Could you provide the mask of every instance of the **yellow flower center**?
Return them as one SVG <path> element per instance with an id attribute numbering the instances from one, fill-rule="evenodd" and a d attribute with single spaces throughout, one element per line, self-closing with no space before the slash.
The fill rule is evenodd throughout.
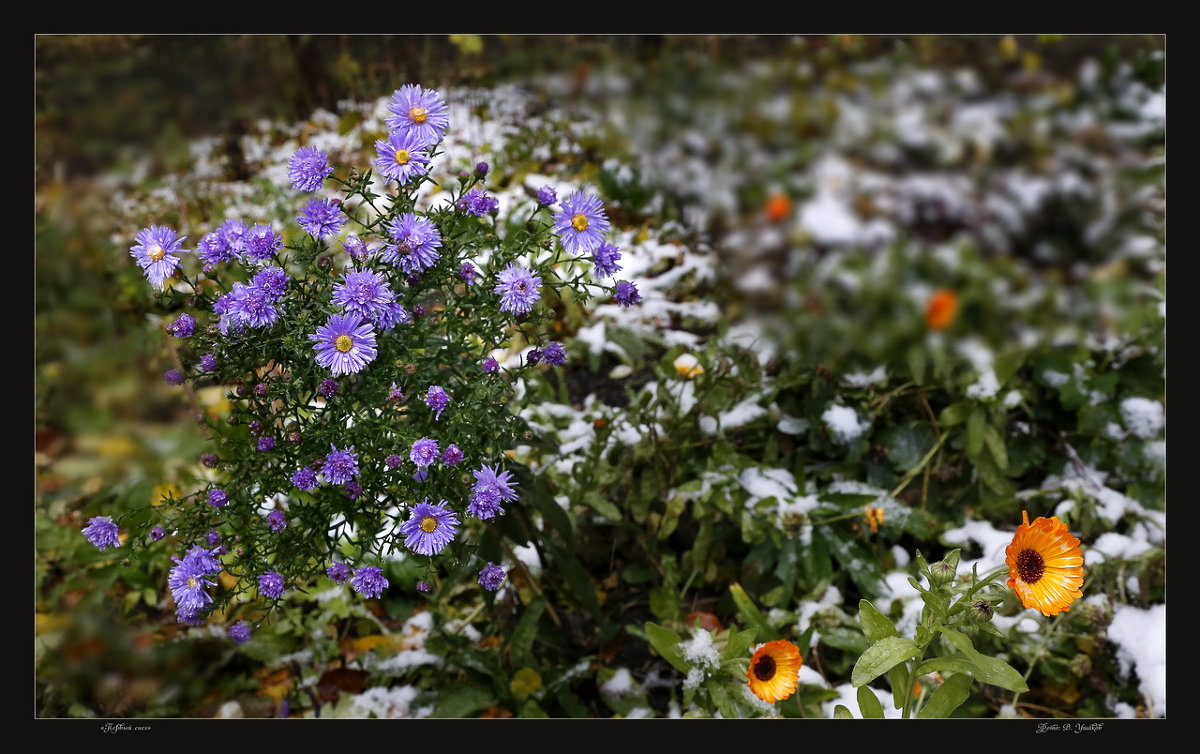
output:
<path id="1" fill-rule="evenodd" d="M 166 254 L 165 250 L 159 245 L 153 245 L 148 253 L 149 258 L 154 261 L 161 260 Z"/>
<path id="2" fill-rule="evenodd" d="M 432 517 L 424 517 L 420 523 L 420 528 L 427 533 L 431 533 L 437 529 L 438 523 L 436 519 Z"/>
<path id="3" fill-rule="evenodd" d="M 582 232 L 588 228 L 588 218 L 582 214 L 575 214 L 571 221 L 572 226 L 578 231 Z"/>
<path id="4" fill-rule="evenodd" d="M 395 151 L 394 159 L 397 164 L 404 165 L 410 161 L 410 155 L 408 151 L 403 149 L 399 149 Z"/>
<path id="5" fill-rule="evenodd" d="M 349 351 L 353 346 L 353 341 L 351 337 L 347 335 L 341 335 L 336 338 L 335 342 L 335 346 L 338 351 L 344 353 Z"/>
<path id="6" fill-rule="evenodd" d="M 420 107 L 415 107 L 410 110 L 410 115 L 414 124 L 422 124 L 426 122 L 428 115 L 427 109 Z"/>
<path id="7" fill-rule="evenodd" d="M 187 582 L 187 587 L 190 589 L 196 588 L 198 583 L 195 577 L 188 577 Z"/>

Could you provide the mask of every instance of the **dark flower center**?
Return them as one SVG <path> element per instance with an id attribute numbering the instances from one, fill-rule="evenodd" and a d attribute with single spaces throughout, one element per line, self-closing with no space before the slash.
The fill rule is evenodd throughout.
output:
<path id="1" fill-rule="evenodd" d="M 773 657 L 766 655 L 758 660 L 754 666 L 754 673 L 757 679 L 763 682 L 771 680 L 775 675 L 777 666 Z"/>
<path id="2" fill-rule="evenodd" d="M 1016 559 L 1018 576 L 1027 584 L 1034 584 L 1043 576 L 1045 568 L 1045 562 L 1040 553 L 1033 549 L 1027 549 L 1019 553 Z"/>

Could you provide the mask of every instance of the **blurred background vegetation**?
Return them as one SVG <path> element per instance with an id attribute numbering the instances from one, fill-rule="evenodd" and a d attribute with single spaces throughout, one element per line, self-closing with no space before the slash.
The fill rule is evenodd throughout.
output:
<path id="1" fill-rule="evenodd" d="M 552 76 L 554 89 L 532 88 L 543 109 L 585 101 L 604 112 L 608 104 L 594 95 L 597 79 L 620 71 L 624 95 L 656 112 L 659 144 L 690 128 L 702 102 L 720 107 L 738 81 L 724 73 L 758 65 L 802 66 L 813 90 L 852 91 L 871 84 L 864 63 L 899 69 L 972 70 L 984 91 L 1057 98 L 1066 109 L 1086 100 L 1071 85 L 1083 60 L 1096 60 L 1107 71 L 1121 70 L 1153 92 L 1163 87 L 1163 38 L 1155 36 L 603 36 L 257 36 L 79 35 L 35 38 L 35 353 L 38 714 L 42 716 L 213 716 L 233 697 L 247 716 L 278 715 L 296 671 L 279 676 L 281 644 L 241 653 L 219 638 L 205 642 L 168 641 L 179 632 L 162 603 L 167 562 L 130 563 L 95 552 L 77 533 L 86 516 L 150 504 L 207 449 L 190 416 L 221 405 L 219 390 L 191 406 L 160 380 L 175 358 L 163 345 L 161 312 L 128 257 L 130 212 L 114 219 L 113 191 L 134 185 L 147 195 L 167 185 L 163 177 L 195 169 L 197 140 L 209 139 L 222 182 L 251 181 L 259 158 L 245 153 L 243 136 L 262 132 L 264 122 L 306 122 L 315 111 L 343 112 L 345 102 L 373 101 L 408 81 L 439 89 L 454 86 L 491 87 Z M 787 154 L 738 186 L 735 211 L 689 224 L 687 190 L 621 179 L 605 164 L 610 155 L 639 148 L 615 126 L 579 139 L 581 150 L 541 159 L 541 166 L 597 180 L 619 226 L 676 224 L 676 237 L 691 242 L 719 239 L 761 212 L 768 196 L 818 157 L 816 146 L 834 141 L 839 115 L 790 79 L 780 79 L 759 93 L 793 96 L 794 116 L 782 134 L 748 111 L 738 130 L 759 137 L 770 155 Z M 1075 283 L 1077 259 L 1098 265 L 1110 260 L 1081 238 L 1090 207 L 1075 217 L 1067 204 L 1012 239 L 1016 256 L 1033 261 L 1038 241 L 1053 238 L 1069 251 L 1052 280 Z M 1049 166 L 1055 146 L 1018 114 L 1016 147 L 951 169 L 970 175 L 1022 165 Z M 212 221 L 222 205 L 216 197 L 167 192 L 176 207 L 158 205 L 157 222 Z M 795 348 L 834 353 L 842 336 L 831 329 L 795 331 Z M 697 288 L 691 295 L 715 296 L 733 312 L 756 306 L 756 298 L 728 285 Z M 934 219 L 909 228 L 923 242 L 934 243 L 962 230 L 953 218 Z M 611 714 L 594 691 L 583 702 L 559 701 L 556 714 Z M 342 638 L 367 636 L 372 618 L 344 609 Z M 1162 598 L 1161 558 L 1146 566 L 1144 603 Z M 513 147 L 512 159 L 531 163 L 547 134 L 533 132 Z M 1108 274 L 1161 284 L 1161 276 L 1133 261 Z M 591 389 L 622 394 L 627 384 L 604 386 L 607 362 L 584 379 Z M 967 307 L 962 316 L 980 331 L 999 326 L 983 309 Z M 1134 145 L 1144 153 L 1162 153 L 1161 129 Z M 1141 308 L 1122 303 L 1128 333 L 1142 325 Z M 1147 359 L 1136 379 L 1152 387 L 1162 376 Z M 1086 149 L 1109 157 L 1120 152 L 1099 135 Z M 388 614 L 407 615 L 413 603 L 398 596 Z M 937 163 L 918 151 L 906 154 L 910 167 Z M 725 386 L 717 389 L 726 408 L 743 396 Z M 325 687 L 356 689 L 359 680 L 334 677 Z M 287 649 L 303 650 L 299 622 L 292 630 Z M 1161 496 L 1161 482 L 1148 485 L 1143 498 Z M 742 448 L 775 443 L 765 433 Z M 966 281 L 983 292 L 989 277 Z M 722 160 L 720 145 L 703 159 Z"/>

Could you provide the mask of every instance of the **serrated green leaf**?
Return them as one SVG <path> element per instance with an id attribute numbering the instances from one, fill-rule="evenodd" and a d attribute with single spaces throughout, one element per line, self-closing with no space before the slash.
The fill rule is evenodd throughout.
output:
<path id="1" fill-rule="evenodd" d="M 689 672 L 690 666 L 685 660 L 679 648 L 681 637 L 674 631 L 648 621 L 644 627 L 646 638 L 655 650 L 677 670 L 685 674 Z"/>
<path id="2" fill-rule="evenodd" d="M 899 637 L 887 637 L 872 644 L 859 658 L 852 671 L 852 685 L 856 687 L 864 685 L 888 670 L 905 661 L 920 656 L 920 650 L 912 641 Z"/>
<path id="3" fill-rule="evenodd" d="M 918 712 L 917 717 L 924 719 L 938 719 L 947 717 L 969 697 L 972 680 L 972 676 L 965 674 L 955 674 L 944 681 L 928 700 L 923 708 Z"/>
<path id="4" fill-rule="evenodd" d="M 857 695 L 860 711 L 863 719 L 880 719 L 884 717 L 882 706 L 874 692 L 869 687 L 864 685 L 859 687 Z"/>
<path id="5" fill-rule="evenodd" d="M 1024 692 L 1029 689 L 1022 676 L 1008 664 L 996 658 L 985 655 L 977 651 L 968 637 L 956 630 L 941 626 L 939 630 L 954 647 L 963 653 L 978 670 L 975 676 L 980 681 L 1016 692 Z"/>

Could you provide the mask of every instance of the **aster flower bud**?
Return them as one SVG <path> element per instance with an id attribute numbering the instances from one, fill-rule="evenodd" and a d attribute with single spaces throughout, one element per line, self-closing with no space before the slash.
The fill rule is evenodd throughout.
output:
<path id="1" fill-rule="evenodd" d="M 255 384 L 254 391 L 255 395 L 259 397 L 265 397 L 268 393 L 268 388 L 266 384 L 262 383 Z"/>
<path id="2" fill-rule="evenodd" d="M 481 178 L 486 177 L 490 169 L 489 164 L 485 161 L 481 161 L 475 165 L 475 170 L 476 174 Z"/>

